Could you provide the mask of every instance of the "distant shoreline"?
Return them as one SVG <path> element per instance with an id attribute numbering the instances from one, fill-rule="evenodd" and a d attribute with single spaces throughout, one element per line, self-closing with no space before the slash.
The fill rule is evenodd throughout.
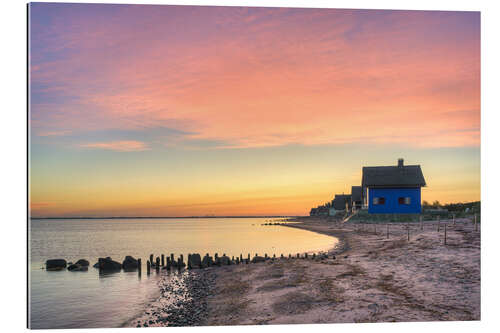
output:
<path id="1" fill-rule="evenodd" d="M 155 216 L 147 216 L 125 217 L 66 217 L 28 217 L 32 220 L 57 219 L 177 219 L 200 218 L 300 218 L 305 216 L 296 216 L 288 215 L 278 216 L 274 216 L 268 215 L 270 216 L 159 216 L 161 217 Z"/>

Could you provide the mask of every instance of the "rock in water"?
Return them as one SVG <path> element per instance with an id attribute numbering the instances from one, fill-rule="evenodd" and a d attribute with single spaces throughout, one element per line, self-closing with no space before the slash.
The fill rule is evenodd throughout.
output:
<path id="1" fill-rule="evenodd" d="M 88 264 L 87 266 L 83 266 L 75 263 L 76 264 L 69 265 L 67 269 L 70 271 L 88 271 Z"/>
<path id="2" fill-rule="evenodd" d="M 122 264 L 123 269 L 127 271 L 132 271 L 138 269 L 138 260 L 134 258 L 131 256 L 126 256 Z"/>
<path id="3" fill-rule="evenodd" d="M 106 271 L 117 271 L 121 270 L 122 266 L 119 262 L 114 261 L 109 257 L 105 257 L 107 258 L 99 258 L 98 261 L 98 266 L 99 270 Z"/>
<path id="4" fill-rule="evenodd" d="M 200 254 L 196 253 L 195 254 L 191 254 L 188 259 L 189 261 L 190 266 L 193 268 L 200 268 L 202 267 L 202 263 Z"/>
<path id="5" fill-rule="evenodd" d="M 88 267 L 89 265 L 89 261 L 88 261 L 84 259 L 79 259 L 81 260 L 78 260 L 75 264 L 79 265 L 83 267 Z"/>
<path id="6" fill-rule="evenodd" d="M 61 270 L 66 268 L 67 264 L 66 260 L 64 259 L 51 259 L 46 261 L 46 269 L 49 270 Z"/>

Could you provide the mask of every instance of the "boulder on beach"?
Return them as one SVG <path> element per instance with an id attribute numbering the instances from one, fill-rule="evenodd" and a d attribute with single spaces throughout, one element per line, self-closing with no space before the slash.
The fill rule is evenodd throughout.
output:
<path id="1" fill-rule="evenodd" d="M 219 257 L 217 258 L 216 263 L 216 264 L 220 266 L 221 265 L 230 265 L 230 258 L 224 255 L 225 256 Z"/>
<path id="2" fill-rule="evenodd" d="M 85 259 L 80 259 L 74 264 L 79 265 L 83 267 L 88 267 L 89 265 L 89 261 L 88 261 Z"/>
<path id="3" fill-rule="evenodd" d="M 99 258 L 98 261 L 98 266 L 99 270 L 106 271 L 117 271 L 121 270 L 122 266 L 119 262 L 114 261 L 109 257 L 105 257 L 107 258 Z"/>
<path id="4" fill-rule="evenodd" d="M 265 262 L 266 260 L 267 259 L 261 256 L 254 256 L 251 261 L 252 263 Z"/>
<path id="5" fill-rule="evenodd" d="M 190 267 L 193 268 L 201 268 L 202 266 L 202 262 L 200 254 L 196 253 L 195 254 L 191 254 L 188 259 Z"/>
<path id="6" fill-rule="evenodd" d="M 75 263 L 76 264 L 69 265 L 67 269 L 69 270 L 67 271 L 88 271 L 88 264 L 87 266 L 83 266 L 79 264 Z"/>
<path id="7" fill-rule="evenodd" d="M 214 263 L 214 262 L 211 256 L 207 255 L 205 255 L 203 259 L 201 264 L 202 266 L 202 268 L 204 268 L 212 266 Z"/>
<path id="8" fill-rule="evenodd" d="M 61 270 L 66 268 L 67 264 L 66 260 L 64 259 L 50 259 L 46 261 L 46 269 L 49 270 Z"/>
<path id="9" fill-rule="evenodd" d="M 138 260 L 134 258 L 131 256 L 126 256 L 122 264 L 123 269 L 127 271 L 130 271 L 138 269 Z"/>

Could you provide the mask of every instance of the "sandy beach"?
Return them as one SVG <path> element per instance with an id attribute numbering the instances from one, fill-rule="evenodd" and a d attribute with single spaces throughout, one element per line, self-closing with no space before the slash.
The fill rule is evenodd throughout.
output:
<path id="1" fill-rule="evenodd" d="M 281 227 L 300 228 L 337 237 L 341 240 L 340 245 L 331 251 L 327 259 L 278 259 L 250 265 L 234 265 L 200 271 L 201 275 L 206 274 L 215 275 L 214 283 L 206 299 L 207 309 L 205 318 L 196 324 L 201 325 L 238 325 L 308 323 L 341 323 L 419 321 L 459 321 L 480 319 L 480 231 L 476 231 L 470 219 L 457 220 L 455 225 L 450 221 L 441 221 L 439 227 L 436 221 L 423 222 L 423 231 L 419 223 L 410 224 L 410 242 L 408 238 L 407 224 L 390 223 L 388 238 L 386 224 L 341 223 L 319 218 L 300 218 L 296 223 Z M 444 245 L 444 227 L 447 223 L 447 241 Z"/>

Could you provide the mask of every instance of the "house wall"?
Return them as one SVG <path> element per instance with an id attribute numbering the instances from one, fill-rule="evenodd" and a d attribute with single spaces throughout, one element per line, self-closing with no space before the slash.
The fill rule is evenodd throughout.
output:
<path id="1" fill-rule="evenodd" d="M 389 213 L 398 213 L 402 214 L 421 213 L 421 188 L 368 188 L 368 195 L 369 200 L 368 205 L 368 212 L 373 214 L 382 213 L 384 214 Z M 382 205 L 374 205 L 373 200 L 375 198 L 379 198 L 384 197 L 386 202 Z M 409 197 L 411 201 L 409 205 L 405 204 L 399 204 L 399 197 Z"/>

